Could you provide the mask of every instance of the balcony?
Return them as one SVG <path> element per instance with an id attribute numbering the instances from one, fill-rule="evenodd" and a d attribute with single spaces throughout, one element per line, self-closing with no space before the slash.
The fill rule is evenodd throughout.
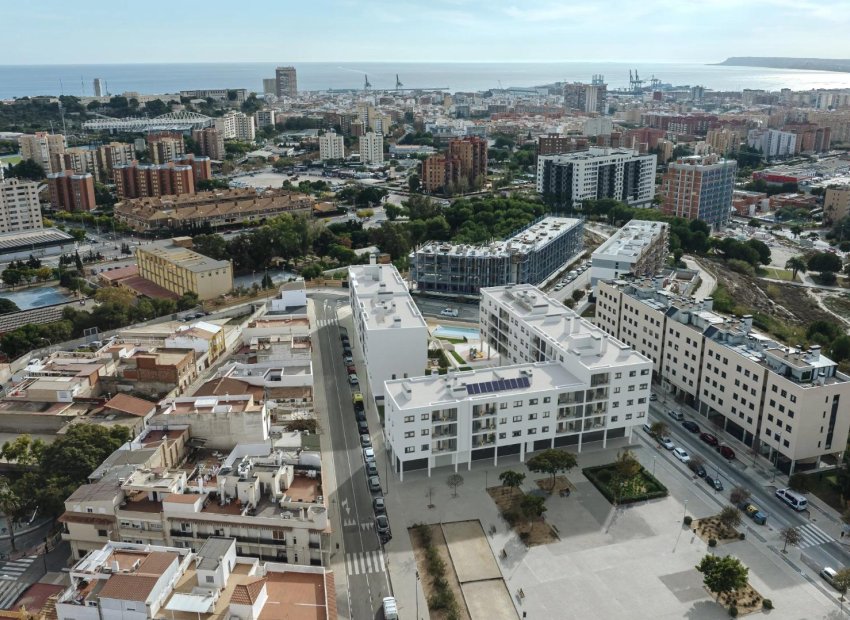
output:
<path id="1" fill-rule="evenodd" d="M 457 428 L 456 423 L 448 426 L 442 426 L 435 429 L 431 432 L 432 437 L 436 438 L 457 437 Z"/>
<path id="2" fill-rule="evenodd" d="M 578 406 L 566 407 L 561 407 L 558 412 L 557 419 L 560 420 L 566 420 L 580 418 L 582 417 L 582 408 L 579 404 Z"/>
<path id="3" fill-rule="evenodd" d="M 559 395 L 558 402 L 559 405 L 570 405 L 574 404 L 583 403 L 584 399 L 584 394 L 581 392 L 573 392 L 571 393 L 563 393 Z"/>
<path id="4" fill-rule="evenodd" d="M 609 373 L 599 373 L 591 376 L 591 387 L 595 387 L 607 385 L 609 382 Z"/>
<path id="5" fill-rule="evenodd" d="M 495 416 L 497 411 L 495 405 L 475 405 L 473 408 L 472 418 L 475 419 L 481 418 L 487 416 Z"/>
<path id="6" fill-rule="evenodd" d="M 585 394 L 586 398 L 586 402 L 605 400 L 607 400 L 608 396 L 608 392 L 607 388 L 598 388 L 594 390 L 587 390 Z"/>
<path id="7" fill-rule="evenodd" d="M 605 404 L 597 404 L 595 405 L 586 405 L 584 412 L 584 417 L 598 416 L 602 415 L 604 416 L 607 410 Z"/>
<path id="8" fill-rule="evenodd" d="M 596 417 L 594 418 L 589 418 L 584 420 L 584 424 L 583 431 L 598 430 L 604 429 L 606 425 L 604 417 Z"/>
<path id="9" fill-rule="evenodd" d="M 481 422 L 473 422 L 472 431 L 473 433 L 477 433 L 489 431 L 491 432 L 496 430 L 495 419 Z"/>
<path id="10" fill-rule="evenodd" d="M 431 420 L 432 424 L 440 424 L 457 422 L 457 413 L 452 414 L 438 413 L 432 413 Z"/>
<path id="11" fill-rule="evenodd" d="M 449 440 L 437 441 L 432 443 L 432 447 L 431 454 L 440 454 L 454 452 L 457 450 L 457 441 L 453 439 Z"/>
<path id="12" fill-rule="evenodd" d="M 490 446 L 494 446 L 496 443 L 496 438 L 495 433 L 492 433 L 484 435 L 478 436 L 473 437 L 472 442 L 472 448 L 480 448 Z"/>
<path id="13" fill-rule="evenodd" d="M 318 541 L 310 541 L 307 546 L 311 549 L 320 549 L 322 544 Z"/>

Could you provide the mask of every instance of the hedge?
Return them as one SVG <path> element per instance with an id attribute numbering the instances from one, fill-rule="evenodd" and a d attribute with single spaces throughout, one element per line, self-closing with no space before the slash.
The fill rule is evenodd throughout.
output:
<path id="1" fill-rule="evenodd" d="M 615 495 L 608 485 L 613 478 L 616 465 L 613 463 L 604 465 L 585 468 L 581 471 L 585 476 L 600 492 L 610 503 L 615 504 Z M 661 498 L 668 495 L 668 489 L 642 467 L 639 474 L 643 479 L 648 491 L 639 495 L 621 497 L 618 502 L 620 505 Z"/>

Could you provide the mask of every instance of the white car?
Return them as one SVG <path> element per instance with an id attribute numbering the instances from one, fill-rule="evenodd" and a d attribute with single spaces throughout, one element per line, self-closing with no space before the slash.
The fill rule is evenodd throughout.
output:
<path id="1" fill-rule="evenodd" d="M 683 463 L 688 463 L 691 459 L 687 452 L 681 448 L 675 448 L 671 451 L 675 457 Z"/>
<path id="2" fill-rule="evenodd" d="M 659 441 L 664 448 L 668 450 L 673 450 L 675 446 L 671 438 L 666 436 L 662 436 Z"/>
<path id="3" fill-rule="evenodd" d="M 458 317 L 458 310 L 450 308 L 445 308 L 439 313 L 443 316 L 454 317 Z"/>

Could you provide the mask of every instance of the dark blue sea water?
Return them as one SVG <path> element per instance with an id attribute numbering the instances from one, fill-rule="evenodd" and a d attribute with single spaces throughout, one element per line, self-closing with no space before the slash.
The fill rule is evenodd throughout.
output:
<path id="1" fill-rule="evenodd" d="M 510 86 L 525 87 L 560 81 L 589 81 L 593 74 L 603 74 L 611 89 L 628 86 L 629 69 L 636 70 L 644 80 L 654 76 L 665 82 L 677 85 L 700 85 L 717 90 L 741 90 L 745 88 L 776 90 L 787 87 L 796 90 L 850 87 L 850 74 L 843 73 L 667 63 L 561 62 L 545 63 L 296 63 L 299 90 L 361 88 L 366 73 L 374 89 L 394 88 L 396 73 L 406 87 L 447 87 L 452 91 L 471 91 Z M 245 88 L 262 93 L 262 79 L 274 77 L 275 63 L 137 64 L 0 66 L 0 99 L 36 95 L 93 95 L 92 80 L 97 77 L 105 79 L 109 93 L 116 94 L 126 91 L 145 93 L 174 93 L 182 89 L 211 88 Z"/>

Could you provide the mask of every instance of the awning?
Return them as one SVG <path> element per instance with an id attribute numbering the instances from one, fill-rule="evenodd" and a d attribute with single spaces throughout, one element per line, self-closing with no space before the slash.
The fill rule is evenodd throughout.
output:
<path id="1" fill-rule="evenodd" d="M 199 613 L 208 613 L 213 610 L 215 603 L 215 599 L 213 595 L 200 595 L 181 593 L 174 593 L 164 608 L 170 611 L 175 611 Z"/>

